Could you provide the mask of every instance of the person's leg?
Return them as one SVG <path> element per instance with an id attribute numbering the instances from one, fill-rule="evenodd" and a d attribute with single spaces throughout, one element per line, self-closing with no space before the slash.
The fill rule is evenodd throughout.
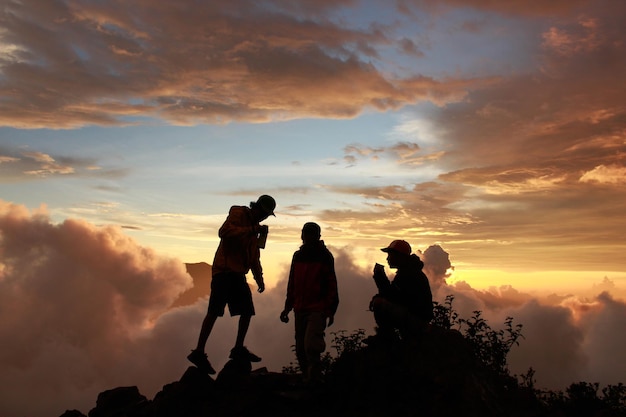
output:
<path id="1" fill-rule="evenodd" d="M 232 291 L 228 303 L 231 316 L 239 316 L 239 320 L 235 345 L 231 351 L 230 358 L 248 360 L 252 362 L 258 362 L 262 359 L 249 351 L 244 345 L 245 340 L 252 316 L 255 315 L 255 311 L 250 288 L 246 281 L 245 275 L 241 274 L 232 276 Z"/>
<path id="2" fill-rule="evenodd" d="M 422 340 L 425 332 L 428 327 L 428 322 L 424 320 L 419 318 L 411 313 L 407 310 L 403 312 L 403 316 L 402 324 L 399 328 L 400 334 L 403 340 L 413 343 L 420 343 Z"/>
<path id="3" fill-rule="evenodd" d="M 197 343 L 196 350 L 203 352 L 205 351 L 206 344 L 211 332 L 218 317 L 217 315 L 210 312 L 208 312 L 205 317 L 203 321 Z"/>
<path id="4" fill-rule="evenodd" d="M 212 277 L 211 290 L 207 312 L 202 323 L 196 347 L 186 358 L 199 368 L 211 374 L 216 373 L 208 360 L 205 350 L 207 341 L 211 333 L 217 318 L 223 315 L 226 303 L 227 291 L 224 285 L 228 282 L 219 274 Z"/>
<path id="5" fill-rule="evenodd" d="M 319 312 L 309 313 L 307 323 L 305 337 L 305 346 L 306 356 L 308 363 L 308 374 L 310 381 L 314 383 L 321 382 L 322 376 L 321 354 L 326 349 L 325 338 L 326 318 L 323 313 Z"/>
<path id="6" fill-rule="evenodd" d="M 373 311 L 375 320 L 377 327 L 375 328 L 377 337 L 380 341 L 391 342 L 396 339 L 396 334 L 395 330 L 398 326 L 398 319 L 395 305 L 382 297 L 377 297 L 371 301 L 371 310 Z"/>
<path id="7" fill-rule="evenodd" d="M 307 325 L 307 313 L 294 312 L 295 340 L 295 352 L 298 363 L 301 371 L 305 380 L 308 379 L 308 368 L 309 364 L 307 358 L 305 348 L 305 337 Z"/>
<path id="8" fill-rule="evenodd" d="M 210 374 L 215 374 L 216 372 L 210 363 L 207 356 L 204 351 L 205 349 L 206 343 L 218 316 L 214 313 L 208 312 L 203 321 L 200 332 L 196 348 L 186 358 L 200 369 Z"/>
<path id="9" fill-rule="evenodd" d="M 208 306 L 207 313 L 202 323 L 197 343 L 196 350 L 204 353 L 207 341 L 211 333 L 215 323 L 218 317 L 223 316 L 227 302 L 229 293 L 229 281 L 224 274 L 218 274 L 212 277 L 211 290 Z"/>
<path id="10" fill-rule="evenodd" d="M 251 319 L 251 314 L 241 314 L 239 320 L 237 334 L 236 338 L 235 345 L 231 351 L 230 356 L 231 359 L 241 359 L 246 360 L 252 362 L 257 362 L 261 361 L 261 358 L 248 350 L 244 345 L 245 338 L 248 330 Z"/>
<path id="11" fill-rule="evenodd" d="M 251 319 L 251 315 L 241 315 L 239 318 L 237 335 L 236 337 L 235 348 L 239 348 L 244 346 L 245 337 L 246 337 L 249 326 Z"/>

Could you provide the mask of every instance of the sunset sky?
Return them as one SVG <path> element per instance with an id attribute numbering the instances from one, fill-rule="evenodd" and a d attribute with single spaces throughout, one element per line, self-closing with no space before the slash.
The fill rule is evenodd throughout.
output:
<path id="1" fill-rule="evenodd" d="M 179 377 L 185 369 L 184 353 L 194 344 L 207 301 L 170 310 L 178 295 L 192 285 L 182 263 L 212 262 L 219 228 L 231 205 L 247 205 L 263 193 L 276 197 L 276 217 L 267 220 L 270 234 L 262 259 L 269 291 L 255 297 L 260 309 L 247 343 L 268 358 L 261 333 L 282 308 L 285 274 L 304 222 L 316 221 L 337 259 L 342 308 L 351 303 L 350 291 L 359 288 L 365 300 L 375 290 L 367 280 L 374 262 L 385 263 L 380 248 L 400 237 L 422 252 L 437 299 L 454 292 L 461 310 L 481 309 L 497 322 L 512 314 L 528 331 L 518 353 L 519 372 L 534 366 L 545 385 L 560 386 L 581 377 L 608 383 L 626 382 L 626 356 L 617 357 L 622 367 L 596 362 L 603 356 L 614 361 L 626 314 L 626 57 L 626 3 L 621 0 L 490 1 L 486 0 L 397 0 L 194 1 L 2 0 L 0 11 L 0 341 L 0 363 L 7 370 L 0 379 L 0 414 L 43 416 L 94 403 L 97 392 L 119 384 L 146 385 L 146 395 Z M 27 404 L 24 387 L 46 370 L 47 403 Z M 568 365 L 561 380 L 551 358 L 539 356 L 548 349 Z M 350 319 L 354 310 L 335 326 L 367 325 L 371 317 Z M 209 342 L 209 355 L 218 365 L 223 352 Z M 290 328 L 282 325 L 284 350 L 289 354 Z M 151 364 L 176 357 L 160 374 Z M 225 346 L 231 343 L 230 322 L 224 319 Z M 277 368 L 286 360 L 277 358 L 265 365 Z M 61 395 L 47 386 L 68 386 Z"/>

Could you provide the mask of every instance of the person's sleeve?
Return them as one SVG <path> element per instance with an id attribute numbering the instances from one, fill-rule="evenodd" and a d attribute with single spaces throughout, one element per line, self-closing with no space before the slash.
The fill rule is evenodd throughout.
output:
<path id="1" fill-rule="evenodd" d="M 294 253 L 292 260 L 288 281 L 284 310 L 289 310 L 293 309 L 295 296 L 294 293 L 294 279 L 295 261 L 296 257 Z"/>
<path id="2" fill-rule="evenodd" d="M 339 302 L 338 289 L 336 274 L 334 264 L 334 257 L 329 252 L 328 263 L 328 272 L 326 276 L 327 282 L 327 296 L 326 301 L 327 309 L 326 314 L 330 316 L 334 316 L 337 310 Z"/>
<path id="3" fill-rule="evenodd" d="M 379 274 L 374 274 L 374 280 L 377 287 L 381 296 L 386 297 L 394 297 L 396 292 L 396 288 L 389 280 L 389 279 L 383 271 Z"/>
<path id="4" fill-rule="evenodd" d="M 232 206 L 227 217 L 227 218 L 219 230 L 218 234 L 220 238 L 241 238 L 255 234 L 254 226 L 249 223 L 249 221 L 246 221 L 245 214 L 242 210 Z"/>
<path id="5" fill-rule="evenodd" d="M 262 266 L 260 260 L 260 249 L 254 240 L 250 246 L 251 268 L 252 273 L 255 280 L 263 279 L 263 271 Z"/>

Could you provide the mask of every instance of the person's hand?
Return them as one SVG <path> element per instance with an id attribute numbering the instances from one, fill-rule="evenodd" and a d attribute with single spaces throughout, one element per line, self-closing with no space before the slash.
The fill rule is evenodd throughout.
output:
<path id="1" fill-rule="evenodd" d="M 283 310 L 280 315 L 280 318 L 281 322 L 286 323 L 290 322 L 289 321 L 289 317 L 288 316 L 289 310 Z"/>
<path id="2" fill-rule="evenodd" d="M 257 279 L 258 290 L 257 290 L 259 293 L 263 293 L 265 289 L 265 285 L 263 280 L 262 278 L 258 280 Z"/>
<path id="3" fill-rule="evenodd" d="M 371 311 L 373 312 L 379 302 L 380 298 L 381 298 L 380 295 L 376 294 L 378 295 L 374 295 L 369 304 L 369 311 Z"/>
<path id="4" fill-rule="evenodd" d="M 267 235 L 269 230 L 269 229 L 267 225 L 259 225 L 258 228 L 258 233 L 262 235 Z"/>
<path id="5" fill-rule="evenodd" d="M 384 275 L 384 266 L 378 263 L 376 263 L 373 270 L 374 275 Z"/>
<path id="6" fill-rule="evenodd" d="M 328 322 L 327 327 L 333 326 L 332 325 L 334 322 L 334 315 L 330 315 L 328 318 Z"/>

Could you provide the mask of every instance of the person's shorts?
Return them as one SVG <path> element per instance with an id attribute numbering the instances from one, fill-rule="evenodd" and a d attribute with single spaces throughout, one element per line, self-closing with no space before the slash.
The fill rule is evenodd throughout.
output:
<path id="1" fill-rule="evenodd" d="M 209 299 L 208 312 L 220 316 L 224 315 L 225 307 L 227 304 L 231 316 L 249 315 L 251 316 L 255 314 L 251 291 L 244 274 L 226 272 L 217 274 L 212 277 L 210 298 Z"/>

